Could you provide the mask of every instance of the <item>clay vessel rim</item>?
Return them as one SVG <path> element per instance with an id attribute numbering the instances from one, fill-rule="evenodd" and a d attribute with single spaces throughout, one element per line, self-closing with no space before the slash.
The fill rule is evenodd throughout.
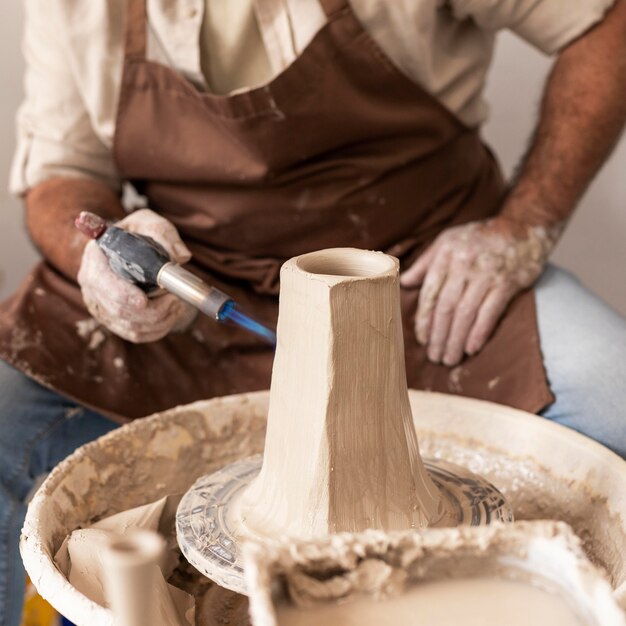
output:
<path id="1" fill-rule="evenodd" d="M 120 565 L 137 566 L 158 561 L 165 549 L 165 543 L 162 537 L 154 532 L 140 530 L 136 530 L 125 535 L 121 535 L 111 541 L 104 556 L 109 563 L 115 562 Z"/>
<path id="2" fill-rule="evenodd" d="M 381 252 L 355 248 L 330 248 L 301 255 L 285 263 L 285 268 L 293 268 L 308 275 L 340 281 L 354 281 L 393 276 L 397 276 L 399 271 L 399 263 L 396 258 Z"/>

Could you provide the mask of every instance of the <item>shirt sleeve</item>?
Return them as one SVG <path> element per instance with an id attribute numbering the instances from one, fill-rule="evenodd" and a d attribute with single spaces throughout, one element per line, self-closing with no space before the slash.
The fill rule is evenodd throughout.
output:
<path id="1" fill-rule="evenodd" d="M 25 0 L 26 19 L 23 45 L 26 67 L 24 84 L 25 96 L 17 116 L 17 145 L 13 160 L 10 182 L 11 192 L 20 195 L 44 180 L 59 176 L 92 178 L 118 188 L 120 183 L 111 151 L 95 133 L 71 68 L 68 37 L 64 35 L 63 24 L 54 0 Z"/>
<path id="2" fill-rule="evenodd" d="M 509 29 L 514 32 L 546 54 L 554 54 L 602 20 L 616 0 L 448 0 L 448 4 L 458 19 L 472 19 L 481 27 L 487 30 Z"/>

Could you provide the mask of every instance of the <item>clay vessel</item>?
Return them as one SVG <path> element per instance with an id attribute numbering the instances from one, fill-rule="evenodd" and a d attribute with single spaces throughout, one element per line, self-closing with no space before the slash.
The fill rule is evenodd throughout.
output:
<path id="1" fill-rule="evenodd" d="M 369 528 L 391 530 L 424 527 L 441 516 L 439 492 L 422 466 L 407 390 L 399 292 L 399 264 L 396 258 L 381 253 L 354 249 L 330 249 L 299 256 L 285 263 L 281 271 L 281 290 L 278 327 L 278 342 L 272 377 L 268 423 L 262 471 L 242 495 L 238 506 L 245 533 L 276 537 L 314 537 L 342 531 L 359 531 Z"/>
<path id="2" fill-rule="evenodd" d="M 118 626 L 153 626 L 158 623 L 156 608 L 156 575 L 165 551 L 165 542 L 161 536 L 154 532 L 145 530 L 138 530 L 112 541 L 103 554 L 103 563 L 105 567 L 106 581 L 105 588 L 107 599 Z"/>

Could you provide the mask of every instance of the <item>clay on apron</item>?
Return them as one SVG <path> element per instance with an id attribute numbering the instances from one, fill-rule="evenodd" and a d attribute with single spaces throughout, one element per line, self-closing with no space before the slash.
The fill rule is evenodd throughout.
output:
<path id="1" fill-rule="evenodd" d="M 120 173 L 148 197 L 150 207 L 174 223 L 194 256 L 188 268 L 231 295 L 263 321 L 276 322 L 279 266 L 292 256 L 322 248 L 348 246 L 381 250 L 399 257 L 406 268 L 442 229 L 497 214 L 505 188 L 499 167 L 475 130 L 468 129 L 434 98 L 397 69 L 361 25 L 346 0 L 320 1 L 329 20 L 295 62 L 264 87 L 226 97 L 200 92 L 172 68 L 146 60 L 146 0 L 128 0 L 125 62 L 114 145 L 115 159 Z M 76 333 L 76 322 L 89 318 L 77 287 L 44 261 L 0 310 L 0 356 L 42 383 L 121 422 L 203 398 L 269 387 L 273 352 L 245 332 L 199 318 L 191 329 L 150 344 L 133 345 L 104 330 L 104 340 L 93 341 Z M 414 337 L 413 320 L 419 291 L 402 292 L 408 381 L 411 387 L 457 393 L 495 401 L 536 412 L 552 401 L 540 352 L 533 291 L 524 292 L 515 300 L 484 350 L 455 369 L 430 364 Z"/>

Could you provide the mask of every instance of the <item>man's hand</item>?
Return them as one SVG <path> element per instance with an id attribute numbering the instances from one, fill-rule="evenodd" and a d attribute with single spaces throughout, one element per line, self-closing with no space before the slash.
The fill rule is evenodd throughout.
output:
<path id="1" fill-rule="evenodd" d="M 110 269 L 107 258 L 94 241 L 90 241 L 85 248 L 78 274 L 78 281 L 81 287 L 84 302 L 93 317 L 118 336 L 135 343 L 144 343 L 159 340 L 171 332 L 184 329 L 192 322 L 196 314 L 195 309 L 171 294 L 148 297 L 142 290 L 121 278 Z M 170 222 L 148 209 L 142 209 L 131 214 L 115 224 L 131 232 L 148 236 L 162 245 L 174 262 L 181 264 L 186 263 L 191 257 L 191 253 L 180 238 L 176 229 Z"/>
<path id="2" fill-rule="evenodd" d="M 431 361 L 451 366 L 458 364 L 465 353 L 471 355 L 479 351 L 485 344 L 508 305 L 517 293 L 531 286 L 540 274 L 557 238 L 557 233 L 543 228 L 527 228 L 500 217 L 484 222 L 475 222 L 445 230 L 401 277 L 401 286 L 409 288 L 422 285 L 415 321 L 416 338 L 423 345 L 428 346 L 428 356 Z"/>
<path id="3" fill-rule="evenodd" d="M 548 256 L 580 198 L 620 137 L 626 118 L 626 0 L 618 0 L 605 19 L 562 51 L 554 67 L 545 89 L 539 122 L 528 152 L 523 160 L 516 179 L 496 218 L 453 228 L 443 232 L 438 238 L 402 277 L 402 286 L 410 287 L 422 286 L 416 319 L 416 334 L 419 342 L 428 346 L 428 359 L 451 366 L 458 364 L 464 353 L 474 354 L 483 347 L 512 298 L 520 291 L 531 286 L 540 274 Z"/>

